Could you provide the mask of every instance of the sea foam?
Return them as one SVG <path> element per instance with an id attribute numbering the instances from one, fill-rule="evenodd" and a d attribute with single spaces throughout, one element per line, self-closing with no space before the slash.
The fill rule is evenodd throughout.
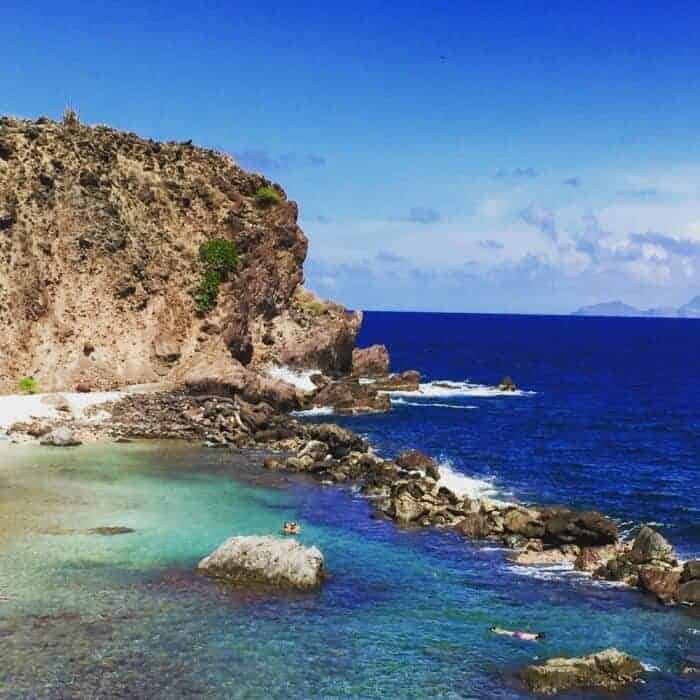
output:
<path id="1" fill-rule="evenodd" d="M 496 488 L 491 481 L 470 477 L 456 470 L 448 459 L 439 463 L 440 478 L 438 484 L 449 489 L 458 496 L 467 497 L 474 499 L 497 494 Z"/>
<path id="2" fill-rule="evenodd" d="M 315 390 L 316 387 L 309 377 L 320 372 L 318 369 L 299 370 L 286 366 L 270 366 L 265 369 L 266 374 L 274 379 L 280 380 L 292 385 L 303 391 L 308 392 Z"/>
<path id="3" fill-rule="evenodd" d="M 519 397 L 533 395 L 537 392 L 520 390 L 510 391 L 503 391 L 497 387 L 473 383 L 466 381 L 437 380 L 426 383 L 421 383 L 416 391 L 399 390 L 385 392 L 393 396 L 437 398 L 467 396 L 478 398 L 505 397 Z"/>

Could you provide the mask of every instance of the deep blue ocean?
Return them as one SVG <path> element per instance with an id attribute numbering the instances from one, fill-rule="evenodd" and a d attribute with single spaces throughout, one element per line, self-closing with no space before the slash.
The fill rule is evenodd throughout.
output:
<path id="1" fill-rule="evenodd" d="M 0 445 L 0 698 L 474 698 L 519 699 L 529 697 L 516 678 L 521 666 L 556 655 L 586 654 L 614 645 L 642 660 L 649 670 L 644 681 L 620 697 L 649 700 L 700 697 L 700 678 L 680 673 L 684 665 L 700 661 L 700 616 L 696 610 L 664 608 L 646 595 L 599 583 L 565 570 L 534 570 L 511 566 L 504 550 L 431 529 L 398 529 L 392 522 L 373 518 L 370 504 L 351 488 L 325 486 L 299 476 L 273 473 L 226 451 L 168 442 L 85 446 L 71 450 Z M 700 554 L 700 321 L 679 320 L 366 313 L 360 344 L 385 343 L 392 353 L 393 370 L 419 369 L 424 377 L 420 394 L 392 396 L 393 411 L 387 415 L 335 419 L 368 436 L 387 456 L 410 446 L 435 455 L 454 487 L 526 501 L 597 508 L 614 517 L 631 537 L 642 522 L 654 523 L 686 557 Z M 289 595 L 225 587 L 194 574 L 196 562 L 233 534 L 276 533 L 286 518 L 302 523 L 301 541 L 321 547 L 330 577 L 319 593 Z M 534 643 L 493 636 L 487 629 L 493 625 L 546 632 L 545 641 Z M 107 525 L 131 526 L 135 533 L 114 537 L 88 535 L 88 528 Z M 507 397 L 491 387 L 508 373 L 522 390 Z M 593 693 L 573 693 L 566 698 L 612 697 Z"/>

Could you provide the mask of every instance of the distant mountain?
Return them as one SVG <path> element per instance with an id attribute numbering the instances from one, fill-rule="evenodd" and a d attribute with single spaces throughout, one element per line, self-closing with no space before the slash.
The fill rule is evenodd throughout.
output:
<path id="1" fill-rule="evenodd" d="M 700 294 L 691 300 L 686 304 L 678 309 L 678 315 L 682 317 L 693 318 L 700 318 Z"/>
<path id="2" fill-rule="evenodd" d="M 637 316 L 642 315 L 644 313 L 634 307 L 619 301 L 611 301 L 583 307 L 576 311 L 573 315 L 594 316 Z"/>
<path id="3" fill-rule="evenodd" d="M 584 316 L 638 317 L 700 318 L 700 294 L 692 299 L 686 304 L 678 308 L 668 307 L 661 307 L 642 310 L 619 301 L 611 301 L 583 307 L 575 311 L 573 315 Z"/>

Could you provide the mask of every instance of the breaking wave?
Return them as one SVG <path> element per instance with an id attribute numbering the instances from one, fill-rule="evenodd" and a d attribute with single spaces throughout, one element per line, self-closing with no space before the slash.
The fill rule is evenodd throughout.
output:
<path id="1" fill-rule="evenodd" d="M 526 396 L 533 395 L 537 392 L 520 390 L 512 391 L 503 391 L 496 387 L 473 383 L 466 381 L 437 380 L 426 383 L 420 383 L 417 391 L 391 391 L 385 392 L 393 396 L 422 397 L 431 398 L 467 396 L 478 398 L 507 397 Z"/>
<path id="2" fill-rule="evenodd" d="M 397 396 L 391 396 L 391 404 L 423 407 L 434 407 L 460 409 L 478 409 L 478 407 L 473 405 L 453 404 L 436 402 L 420 401 L 422 402 L 414 401 L 416 402 L 408 401 L 404 397 Z"/>
<path id="3" fill-rule="evenodd" d="M 291 368 L 287 366 L 269 366 L 265 371 L 267 375 L 274 379 L 280 380 L 292 385 L 303 391 L 312 391 L 317 388 L 310 379 L 311 376 L 320 372 L 320 370 L 316 369 L 299 370 Z"/>

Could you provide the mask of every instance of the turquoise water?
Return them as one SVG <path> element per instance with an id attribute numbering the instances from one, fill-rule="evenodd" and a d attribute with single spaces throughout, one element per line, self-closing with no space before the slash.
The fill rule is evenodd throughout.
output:
<path id="1" fill-rule="evenodd" d="M 0 594 L 8 600 L 0 603 L 0 696 L 4 698 L 175 698 L 386 698 L 526 698 L 514 675 L 521 665 L 556 654 L 578 654 L 615 644 L 659 669 L 625 697 L 646 698 L 698 697 L 698 681 L 678 674 L 684 656 L 698 652 L 700 620 L 687 612 L 665 609 L 637 594 L 596 586 L 574 577 L 540 580 L 512 572 L 500 551 L 468 544 L 445 532 L 397 529 L 392 523 L 371 518 L 369 504 L 352 492 L 265 472 L 252 457 L 176 444 L 136 444 L 55 451 L 15 447 L 0 450 Z M 319 593 L 280 594 L 258 589 L 233 589 L 193 574 L 197 561 L 231 534 L 276 533 L 283 521 L 294 517 L 303 524 L 302 541 L 322 547 L 331 577 Z M 545 631 L 548 640 L 538 645 L 493 637 L 487 631 L 492 624 Z M 84 533 L 99 526 L 131 526 L 135 533 L 109 537 Z"/>

